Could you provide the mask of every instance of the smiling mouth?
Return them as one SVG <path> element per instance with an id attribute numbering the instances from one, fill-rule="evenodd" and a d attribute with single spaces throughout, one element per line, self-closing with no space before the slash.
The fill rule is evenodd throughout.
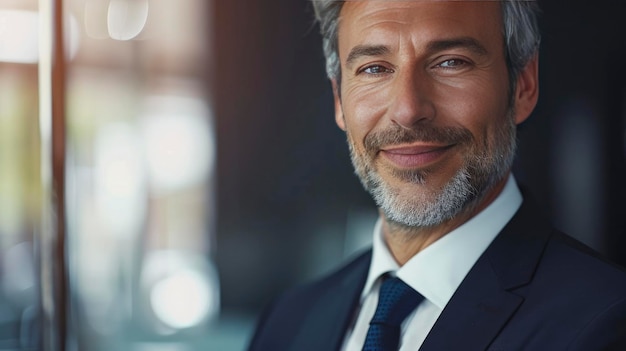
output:
<path id="1" fill-rule="evenodd" d="M 445 145 L 420 144 L 418 145 L 412 145 L 384 148 L 379 151 L 383 156 L 395 166 L 401 168 L 424 168 L 440 160 L 451 149 L 455 146 L 455 144 Z"/>

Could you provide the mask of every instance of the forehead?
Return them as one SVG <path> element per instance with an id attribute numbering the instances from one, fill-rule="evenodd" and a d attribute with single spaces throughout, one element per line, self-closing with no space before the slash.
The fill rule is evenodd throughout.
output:
<path id="1" fill-rule="evenodd" d="M 398 1 L 376 0 L 356 0 L 346 2 L 343 6 L 340 14 L 339 31 L 340 46 L 360 44 L 353 42 L 373 41 L 382 40 L 389 41 L 390 36 L 397 39 L 408 38 L 414 41 L 443 39 L 441 37 L 474 37 L 482 41 L 492 41 L 502 44 L 502 14 L 499 1 L 480 1 L 468 0 L 464 1 L 434 0 L 410 0 Z"/>

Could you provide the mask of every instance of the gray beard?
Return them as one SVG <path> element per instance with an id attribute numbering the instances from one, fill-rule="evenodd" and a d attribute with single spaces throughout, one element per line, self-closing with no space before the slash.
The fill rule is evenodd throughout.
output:
<path id="1" fill-rule="evenodd" d="M 376 136 L 369 142 L 365 140 L 366 155 L 358 154 L 349 135 L 348 140 L 352 162 L 356 173 L 366 190 L 370 193 L 387 220 L 403 226 L 415 228 L 437 226 L 459 215 L 475 208 L 494 185 L 508 174 L 514 159 L 516 147 L 516 126 L 513 120 L 513 114 L 510 110 L 505 122 L 495 133 L 482 143 L 476 143 L 468 130 L 440 130 L 429 127 L 424 132 L 407 133 L 400 130 L 385 131 L 383 135 Z M 408 196 L 402 193 L 402 188 L 392 186 L 384 181 L 374 167 L 374 156 L 381 145 L 387 142 L 391 139 L 401 142 L 428 140 L 452 141 L 471 145 L 469 154 L 464 157 L 463 165 L 441 189 L 429 189 L 427 182 L 428 173 L 424 171 L 391 171 L 392 175 L 403 182 L 413 184 L 417 187 L 424 187 L 423 191 L 417 191 Z M 457 135 L 459 140 L 449 140 Z M 433 139 L 432 134 L 437 135 Z"/>

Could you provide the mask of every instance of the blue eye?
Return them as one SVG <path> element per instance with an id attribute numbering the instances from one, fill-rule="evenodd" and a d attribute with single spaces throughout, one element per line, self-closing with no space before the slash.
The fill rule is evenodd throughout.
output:
<path id="1" fill-rule="evenodd" d="M 450 59 L 440 63 L 438 66 L 444 68 L 457 68 L 466 65 L 467 63 L 466 61 L 458 59 Z"/>
<path id="2" fill-rule="evenodd" d="M 376 75 L 394 72 L 386 67 L 385 67 L 381 65 L 372 65 L 366 67 L 359 72 L 369 74 L 373 75 Z"/>

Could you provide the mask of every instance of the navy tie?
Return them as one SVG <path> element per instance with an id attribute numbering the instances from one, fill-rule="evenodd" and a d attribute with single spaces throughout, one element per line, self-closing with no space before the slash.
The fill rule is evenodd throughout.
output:
<path id="1" fill-rule="evenodd" d="M 396 277 L 387 279 L 382 283 L 379 294 L 378 304 L 374 315 L 370 323 L 365 342 L 362 351 L 397 351 L 399 346 L 401 325 L 404 320 L 417 306 L 423 300 L 423 296 L 406 284 L 400 279 Z"/>

